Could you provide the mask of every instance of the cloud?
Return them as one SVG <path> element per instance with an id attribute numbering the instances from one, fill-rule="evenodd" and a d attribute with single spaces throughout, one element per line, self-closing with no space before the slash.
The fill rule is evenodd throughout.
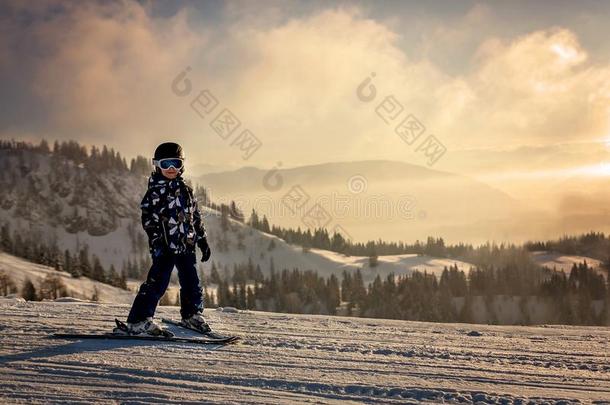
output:
<path id="1" fill-rule="evenodd" d="M 379 22 L 364 16 L 358 7 L 339 7 L 292 19 L 282 25 L 244 32 L 239 22 L 233 26 L 231 39 L 238 49 L 249 48 L 248 57 L 243 60 L 242 67 L 232 79 L 234 91 L 228 100 L 239 114 L 267 143 L 271 157 L 280 149 L 289 160 L 291 154 L 300 156 L 301 161 L 310 162 L 322 152 L 330 153 L 327 159 L 347 159 L 382 154 L 405 145 L 375 113 L 375 108 L 383 98 L 392 94 L 407 108 L 426 103 L 443 75 L 436 67 L 426 62 L 411 62 L 398 45 L 400 35 Z M 379 90 L 377 100 L 366 105 L 356 97 L 356 88 L 373 71 L 376 75 L 375 84 Z M 393 157 L 403 157 L 400 152 Z"/>
<path id="2" fill-rule="evenodd" d="M 305 149 L 314 153 L 308 141 L 319 140 L 326 150 L 364 155 L 373 153 L 400 158 L 414 158 L 410 150 L 399 142 L 390 127 L 384 125 L 373 113 L 373 107 L 366 109 L 352 97 L 354 87 L 370 72 L 377 72 L 376 84 L 382 96 L 393 94 L 406 110 L 418 116 L 431 131 L 450 147 L 477 147 L 498 148 L 510 145 L 538 145 L 579 140 L 594 141 L 608 133 L 608 92 L 610 77 L 608 67 L 588 64 L 588 56 L 573 32 L 558 27 L 537 31 L 509 40 L 491 39 L 482 41 L 474 58 L 471 69 L 463 75 L 450 75 L 427 59 L 411 59 L 399 46 L 400 35 L 383 25 L 360 14 L 358 10 L 332 9 L 308 17 L 293 20 L 281 26 L 249 33 L 247 39 L 237 37 L 252 46 L 252 58 L 237 75 L 235 88 L 240 92 L 235 102 L 254 125 L 262 129 L 271 127 L 277 131 L 265 132 L 274 142 L 283 137 L 302 144 Z M 486 26 L 489 11 L 484 7 L 471 10 L 461 25 L 476 33 L 476 26 Z M 472 34 L 463 34 L 458 40 L 467 41 Z"/>
<path id="3" fill-rule="evenodd" d="M 142 139 L 168 137 L 180 129 L 180 122 L 175 119 L 175 98 L 168 87 L 172 78 L 189 62 L 191 54 L 196 47 L 205 44 L 205 37 L 192 31 L 188 26 L 186 8 L 168 18 L 153 18 L 142 5 L 133 2 L 89 3 L 61 3 L 58 10 L 52 6 L 28 10 L 30 21 L 28 28 L 13 23 L 9 34 L 12 41 L 11 58 L 15 63 L 12 69 L 19 68 L 17 61 L 26 61 L 32 67 L 27 91 L 44 104 L 48 120 L 44 123 L 45 129 L 63 136 L 99 143 L 122 144 L 132 151 Z M 24 50 L 14 46 L 20 41 L 30 45 Z M 13 13 L 20 13 L 24 10 L 16 9 Z"/>
<path id="4" fill-rule="evenodd" d="M 188 106 L 188 100 L 175 97 L 170 90 L 171 80 L 187 66 L 192 66 L 191 79 L 196 90 L 207 88 L 265 143 L 263 149 L 248 163 L 268 166 L 279 159 L 295 164 L 324 161 L 381 158 L 408 160 L 419 165 L 425 162 L 375 114 L 375 108 L 385 96 L 393 95 L 404 107 L 404 114 L 413 113 L 426 125 L 428 133 L 436 135 L 450 150 L 467 148 L 496 149 L 507 146 L 542 145 L 575 140 L 595 140 L 608 135 L 608 108 L 610 96 L 609 65 L 593 64 L 574 32 L 557 26 L 508 39 L 492 38 L 485 34 L 495 17 L 490 6 L 474 6 L 450 28 L 433 25 L 423 41 L 423 54 L 407 52 L 396 14 L 390 27 L 355 5 L 308 9 L 297 16 L 274 4 L 251 20 L 242 3 L 228 3 L 213 26 L 198 19 L 187 6 L 170 16 L 157 16 L 145 5 L 135 2 L 89 3 L 54 3 L 27 7 L 17 2 L 11 3 L 0 43 L 0 66 L 9 78 L 25 75 L 23 94 L 30 94 L 45 110 L 36 116 L 45 132 L 84 139 L 92 143 L 108 142 L 129 152 L 153 148 L 156 141 L 177 137 L 187 145 L 224 163 L 243 164 L 239 155 L 209 129 L 208 122 L 200 119 Z M 374 71 L 378 97 L 373 103 L 362 103 L 355 95 L 357 85 Z M 468 60 L 467 68 L 458 73 L 437 63 L 439 54 Z M 475 55 L 460 55 L 450 49 L 477 48 Z M 28 24 L 17 23 L 19 13 L 27 13 Z M 443 166 L 438 167 L 460 171 L 460 167 Z"/>
<path id="5" fill-rule="evenodd" d="M 565 29 L 553 28 L 547 30 L 537 31 L 508 42 L 491 39 L 484 42 L 478 52 L 478 68 L 468 80 L 479 102 L 473 105 L 472 113 L 479 112 L 472 120 L 474 125 L 488 132 L 489 137 L 479 139 L 478 143 L 486 139 L 491 143 L 501 140 L 533 144 L 579 140 L 597 140 L 608 131 L 608 94 L 600 94 L 598 89 L 610 85 L 610 71 L 608 67 L 587 65 L 587 53 L 580 45 L 574 33 Z"/>

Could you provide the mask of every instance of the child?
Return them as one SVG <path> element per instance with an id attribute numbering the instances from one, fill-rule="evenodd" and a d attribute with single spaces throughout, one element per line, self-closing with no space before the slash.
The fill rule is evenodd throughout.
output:
<path id="1" fill-rule="evenodd" d="M 163 328 L 152 319 L 154 315 L 158 302 L 167 289 L 174 265 L 177 267 L 180 285 L 181 316 L 184 322 L 203 332 L 211 331 L 203 316 L 203 297 L 197 273 L 195 246 L 199 247 L 202 253 L 202 262 L 209 260 L 211 253 L 207 240 L 207 236 L 192 188 L 185 184 L 181 176 L 184 171 L 184 154 L 180 145 L 170 142 L 160 144 L 156 149 L 153 160 L 155 168 L 149 179 L 148 188 L 141 202 L 142 224 L 148 236 L 150 250 L 153 262 L 145 281 L 140 287 L 129 314 L 127 321 L 130 334 L 144 334 L 159 335 L 163 333 Z"/>

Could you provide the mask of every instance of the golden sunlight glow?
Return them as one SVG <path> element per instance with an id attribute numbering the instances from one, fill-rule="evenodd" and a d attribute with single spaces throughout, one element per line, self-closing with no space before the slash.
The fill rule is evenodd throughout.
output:
<path id="1" fill-rule="evenodd" d="M 556 43 L 551 46 L 551 50 L 556 54 L 563 60 L 567 62 L 568 61 L 574 60 L 577 56 L 577 52 L 574 48 L 563 45 L 563 44 Z"/>
<path id="2" fill-rule="evenodd" d="M 475 177 L 483 181 L 528 180 L 555 179 L 565 179 L 577 176 L 590 177 L 610 177 L 610 162 L 605 162 L 594 165 L 582 166 L 567 168 L 561 168 L 545 170 L 523 171 L 515 171 L 488 173 L 484 175 Z"/>
<path id="3" fill-rule="evenodd" d="M 583 170 L 584 168 L 583 174 L 588 174 L 592 176 L 601 176 L 603 177 L 610 176 L 610 162 L 605 162 L 597 165 L 589 166 L 582 168 Z"/>

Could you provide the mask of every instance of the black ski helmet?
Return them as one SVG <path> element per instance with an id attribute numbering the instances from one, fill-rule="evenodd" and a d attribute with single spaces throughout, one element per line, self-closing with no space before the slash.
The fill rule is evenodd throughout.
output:
<path id="1" fill-rule="evenodd" d="M 158 160 L 166 158 L 176 158 L 185 159 L 184 154 L 182 147 L 178 144 L 173 142 L 166 142 L 161 144 L 155 149 L 154 156 L 153 160 Z M 181 175 L 184 171 L 184 164 L 179 171 Z M 157 167 L 155 167 L 156 172 L 160 174 L 160 169 Z"/>

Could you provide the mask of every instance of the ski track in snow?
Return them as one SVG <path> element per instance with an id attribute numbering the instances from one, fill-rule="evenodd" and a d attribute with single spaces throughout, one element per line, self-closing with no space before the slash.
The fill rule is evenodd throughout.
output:
<path id="1" fill-rule="evenodd" d="M 52 332 L 103 332 L 113 328 L 113 318 L 125 319 L 129 309 L 128 305 L 90 304 L 74 302 L 22 302 L 0 298 L 0 403 L 143 403 L 335 403 L 415 403 L 610 403 L 610 328 L 557 326 L 524 327 L 432 323 L 254 312 L 226 313 L 206 309 L 208 320 L 217 332 L 241 335 L 244 341 L 236 345 L 204 347 L 185 343 L 91 340 L 68 340 L 47 338 Z M 178 307 L 159 307 L 156 317 L 179 317 Z M 193 334 L 178 329 L 178 335 Z M 474 330 L 482 336 L 468 336 Z"/>

